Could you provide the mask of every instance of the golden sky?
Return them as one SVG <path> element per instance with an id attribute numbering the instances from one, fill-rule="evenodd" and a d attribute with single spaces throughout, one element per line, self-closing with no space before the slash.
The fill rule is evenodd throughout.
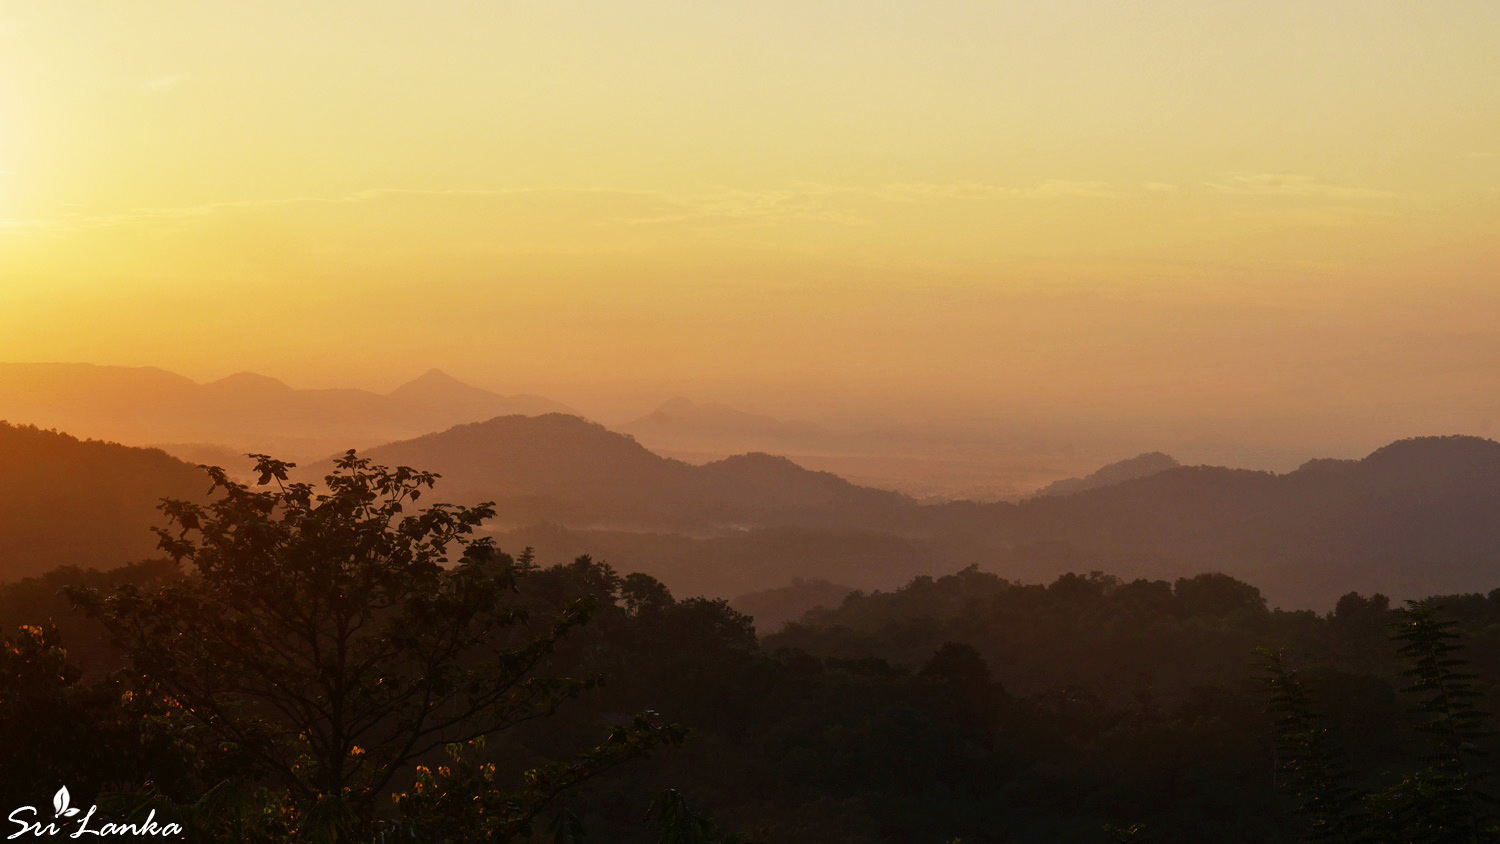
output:
<path id="1" fill-rule="evenodd" d="M 433 365 L 495 390 L 539 392 L 587 409 L 633 408 L 679 392 L 784 413 L 804 406 L 1173 418 L 1262 415 L 1270 431 L 1306 416 L 1369 416 L 1497 434 L 1500 339 L 1500 5 L 1491 0 L 1312 2 L 1305 0 L 962 2 L 779 2 L 76 2 L 0 2 L 0 358 L 162 366 L 203 380 L 250 368 L 302 386 L 391 386 Z"/>

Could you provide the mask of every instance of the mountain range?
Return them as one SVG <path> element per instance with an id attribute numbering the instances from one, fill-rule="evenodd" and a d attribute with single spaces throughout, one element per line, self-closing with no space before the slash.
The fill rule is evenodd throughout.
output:
<path id="1" fill-rule="evenodd" d="M 660 454 L 696 463 L 748 452 L 766 452 L 783 455 L 806 467 L 832 472 L 862 485 L 895 490 L 918 498 L 940 500 L 1014 500 L 1065 472 L 1079 470 L 1088 459 L 1046 448 L 1035 441 L 1021 442 L 1003 430 L 931 423 L 907 426 L 888 418 L 859 416 L 834 417 L 818 422 L 751 413 L 719 403 L 697 402 L 679 396 L 664 402 L 647 415 L 613 427 Z"/>
<path id="2" fill-rule="evenodd" d="M 1012 570 L 1025 570 L 1027 555 L 1070 559 L 1075 570 L 1106 569 L 1122 574 L 1158 577 L 1217 570 L 1257 584 L 1276 605 L 1329 607 L 1343 591 L 1384 592 L 1395 597 L 1490 590 L 1500 586 L 1500 443 L 1474 436 L 1414 437 L 1392 443 L 1359 460 L 1313 460 L 1286 474 L 1199 466 L 1176 468 L 1071 495 L 1033 498 L 1016 504 L 945 505 L 911 523 L 928 536 L 968 536 L 998 543 Z"/>
<path id="3" fill-rule="evenodd" d="M 173 452 L 191 455 L 205 447 L 229 448 L 236 452 L 261 451 L 302 460 L 316 459 L 352 446 L 360 448 L 500 415 L 574 412 L 561 403 L 530 395 L 505 396 L 467 385 L 435 369 L 386 394 L 354 389 L 295 389 L 274 378 L 244 372 L 203 384 L 165 370 L 80 364 L 4 363 L 0 365 L 0 419 L 65 430 L 73 434 L 139 445 L 159 444 Z"/>
<path id="4" fill-rule="evenodd" d="M 878 519 L 882 513 L 909 507 L 913 502 L 897 493 L 857 486 L 831 473 L 808 470 L 783 457 L 760 453 L 740 454 L 699 466 L 660 456 L 628 436 L 572 415 L 547 414 L 539 416 L 505 416 L 367 450 L 364 455 L 382 464 L 418 466 L 444 475 L 444 496 L 464 500 L 494 500 L 499 506 L 501 524 L 516 525 L 546 520 L 573 525 L 702 532 L 788 524 L 863 523 Z"/>
<path id="5" fill-rule="evenodd" d="M 1384 592 L 1394 597 L 1500 588 L 1500 443 L 1473 437 L 1425 437 L 1394 442 L 1359 460 L 1315 460 L 1284 474 L 1205 466 L 1165 467 L 1164 456 L 1151 455 L 1094 473 L 1087 489 L 1014 502 L 924 502 L 803 467 L 785 458 L 757 452 L 696 465 L 658 455 L 632 438 L 571 415 L 550 413 L 536 416 L 505 415 L 363 450 L 374 461 L 442 472 L 439 498 L 461 502 L 496 501 L 500 514 L 492 527 L 507 547 L 534 543 L 544 563 L 557 553 L 593 553 L 625 569 L 657 574 L 678 590 L 736 596 L 784 585 L 796 577 L 824 579 L 858 588 L 891 588 L 916 575 L 945 573 L 971 563 L 1019 581 L 1050 580 L 1061 572 L 1103 570 L 1129 577 L 1169 578 L 1217 570 L 1257 584 L 1275 605 L 1328 608 L 1344 591 Z M 79 440 L 64 434 L 6 425 L 0 428 L 0 475 L 10 481 L 0 502 L 0 578 L 9 579 L 60 564 L 109 566 L 150 554 L 157 499 L 203 494 L 202 472 L 157 450 Z M 441 377 L 426 382 L 444 391 Z"/>
<path id="6" fill-rule="evenodd" d="M 553 415 L 535 418 L 508 417 L 386 446 L 368 452 L 378 461 L 427 467 L 444 473 L 448 496 L 499 501 L 502 528 L 546 521 L 600 538 L 599 553 L 615 549 L 628 555 L 618 563 L 648 571 L 664 562 L 636 558 L 639 534 L 678 534 L 731 560 L 738 571 L 709 572 L 695 584 L 735 594 L 777 584 L 766 577 L 816 576 L 864 587 L 974 562 L 1019 579 L 1048 579 L 1061 571 L 1100 569 L 1132 576 L 1168 577 L 1220 570 L 1258 584 L 1273 601 L 1292 606 L 1329 605 L 1348 588 L 1402 595 L 1495 588 L 1500 576 L 1500 443 L 1473 437 L 1426 437 L 1395 442 L 1360 460 L 1316 460 L 1285 474 L 1203 466 L 1166 467 L 1166 455 L 1149 455 L 1094 474 L 1090 489 L 1015 502 L 927 504 L 803 468 L 783 458 L 754 453 L 696 467 L 658 456 L 630 438 L 577 418 Z M 694 552 L 680 543 L 671 553 L 680 579 Z M 862 548 L 867 576 L 857 578 L 858 561 L 836 549 Z M 885 537 L 887 553 L 880 553 L 853 537 Z M 769 544 L 757 531 L 800 530 Z"/>

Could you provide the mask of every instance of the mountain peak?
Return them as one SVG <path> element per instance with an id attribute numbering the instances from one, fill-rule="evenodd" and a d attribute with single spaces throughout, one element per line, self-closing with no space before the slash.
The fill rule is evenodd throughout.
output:
<path id="1" fill-rule="evenodd" d="M 1464 435 L 1448 435 L 1444 436 L 1423 436 L 1400 439 L 1375 450 L 1361 462 L 1377 462 L 1382 460 L 1415 458 L 1419 459 L 1446 456 L 1472 457 L 1477 456 L 1492 456 L 1500 454 L 1500 443 L 1483 437 Z"/>
<path id="2" fill-rule="evenodd" d="M 480 389 L 463 382 L 437 368 L 433 368 L 416 378 L 398 387 L 389 394 L 393 396 L 418 394 L 427 395 L 438 393 L 475 392 Z"/>
<path id="3" fill-rule="evenodd" d="M 1500 467 L 1500 444 L 1490 439 L 1473 436 L 1452 435 L 1415 437 L 1395 441 L 1376 450 L 1358 462 L 1364 469 L 1390 473 L 1440 476 L 1452 473 L 1467 475 Z"/>

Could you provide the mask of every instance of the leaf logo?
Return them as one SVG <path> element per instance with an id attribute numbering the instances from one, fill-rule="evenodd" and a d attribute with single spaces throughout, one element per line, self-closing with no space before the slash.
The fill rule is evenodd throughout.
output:
<path id="1" fill-rule="evenodd" d="M 79 809 L 69 807 L 70 795 L 66 786 L 62 786 L 53 797 L 53 805 L 56 813 L 56 817 L 71 817 L 79 813 Z"/>

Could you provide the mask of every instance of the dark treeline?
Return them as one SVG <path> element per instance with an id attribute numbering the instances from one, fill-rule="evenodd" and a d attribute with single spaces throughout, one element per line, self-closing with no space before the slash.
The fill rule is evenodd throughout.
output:
<path id="1" fill-rule="evenodd" d="M 629 775 L 585 785 L 560 804 L 589 828 L 610 830 L 611 840 L 656 840 L 640 816 L 655 794 L 674 785 L 722 821 L 765 841 L 1106 841 L 1104 826 L 1141 824 L 1153 841 L 1296 841 L 1300 823 L 1275 785 L 1270 716 L 1250 667 L 1252 648 L 1265 641 L 1292 645 L 1315 698 L 1371 785 L 1419 765 L 1424 748 L 1407 715 L 1386 602 L 1350 595 L 1329 615 L 1267 611 L 1253 588 L 1221 576 L 1125 585 L 1105 576 L 1067 576 L 1046 587 L 1015 585 L 972 569 L 939 579 L 919 578 L 895 593 L 856 596 L 758 644 L 750 620 L 719 601 L 673 598 L 658 582 L 585 559 L 529 574 L 525 588 L 531 599 L 558 606 L 583 594 L 603 602 L 593 622 L 559 649 L 553 669 L 576 676 L 604 674 L 608 681 L 546 721 L 515 730 L 485 750 L 487 760 L 520 771 L 566 755 L 626 713 L 650 708 L 693 729 L 683 745 L 635 763 Z M 3 793 L 42 802 L 63 781 L 85 798 L 120 785 L 155 782 L 187 799 L 210 785 L 170 740 L 124 722 L 149 716 L 120 705 L 121 681 L 99 669 L 120 663 L 98 628 L 68 610 L 57 589 L 64 584 L 143 580 L 150 566 L 107 573 L 65 570 L 0 589 L 6 629 L 55 618 L 69 630 L 68 662 L 95 667 L 72 674 L 60 697 L 28 708 L 26 679 L 12 659 L 3 692 Z M 1444 611 L 1457 620 L 1489 700 L 1500 682 L 1500 602 L 1491 596 L 1443 598 Z"/>

